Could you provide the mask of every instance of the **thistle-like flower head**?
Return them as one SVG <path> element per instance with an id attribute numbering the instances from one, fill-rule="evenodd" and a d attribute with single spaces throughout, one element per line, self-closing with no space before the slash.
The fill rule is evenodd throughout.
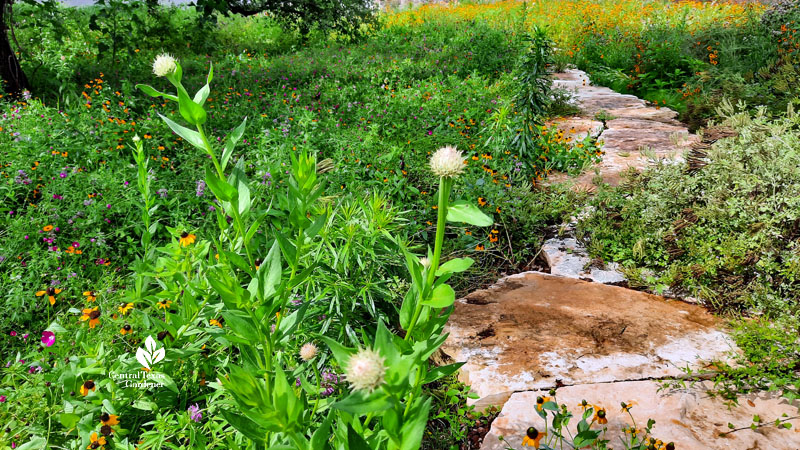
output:
<path id="1" fill-rule="evenodd" d="M 303 361 L 309 361 L 313 359 L 317 355 L 318 349 L 313 343 L 305 343 L 301 348 L 299 353 L 300 357 Z"/>
<path id="2" fill-rule="evenodd" d="M 377 351 L 370 349 L 360 349 L 357 353 L 351 356 L 346 367 L 345 377 L 354 390 L 365 390 L 371 393 L 383 383 L 383 378 L 386 371 L 384 360 Z"/>
<path id="3" fill-rule="evenodd" d="M 164 53 L 157 56 L 153 63 L 153 72 L 156 76 L 160 77 L 164 77 L 173 73 L 174 73 L 177 68 L 176 61 L 174 57 L 168 54 Z"/>
<path id="4" fill-rule="evenodd" d="M 449 177 L 454 178 L 460 175 L 464 168 L 462 153 L 452 146 L 445 146 L 436 151 L 430 159 L 430 166 L 433 173 L 439 177 Z"/>

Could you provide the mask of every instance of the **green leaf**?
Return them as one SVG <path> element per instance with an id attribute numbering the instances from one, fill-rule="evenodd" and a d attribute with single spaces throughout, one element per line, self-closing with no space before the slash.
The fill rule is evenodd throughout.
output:
<path id="1" fill-rule="evenodd" d="M 371 448 L 363 438 L 353 429 L 352 425 L 348 424 L 348 450 L 371 450 Z"/>
<path id="2" fill-rule="evenodd" d="M 200 125 L 204 124 L 207 118 L 205 110 L 191 99 L 183 86 L 179 84 L 177 87 L 178 93 L 179 112 L 184 119 L 191 125 Z"/>
<path id="3" fill-rule="evenodd" d="M 230 411 L 225 409 L 221 410 L 224 419 L 232 426 L 246 437 L 260 443 L 264 440 L 266 434 L 266 430 L 262 428 L 250 419 L 245 417 L 239 412 Z"/>
<path id="4" fill-rule="evenodd" d="M 448 207 L 447 212 L 447 221 L 466 223 L 471 225 L 484 227 L 493 225 L 494 223 L 493 219 L 484 213 L 475 205 L 462 201 L 457 201 Z"/>
<path id="5" fill-rule="evenodd" d="M 338 342 L 328 337 L 324 336 L 320 336 L 320 339 L 326 343 L 332 352 L 334 357 L 341 367 L 345 367 L 350 359 L 351 355 L 355 353 L 355 350 L 350 348 L 345 347 Z"/>
<path id="6" fill-rule="evenodd" d="M 458 273 L 462 272 L 466 270 L 474 264 L 474 260 L 470 258 L 456 258 L 446 262 L 440 266 L 436 272 L 436 276 L 440 276 L 446 273 Z"/>
<path id="7" fill-rule="evenodd" d="M 70 429 L 74 427 L 80 421 L 80 416 L 76 414 L 70 414 L 64 413 L 59 415 L 59 421 L 65 428 Z"/>
<path id="8" fill-rule="evenodd" d="M 431 298 L 423 303 L 424 305 L 436 308 L 445 308 L 453 305 L 455 298 L 455 292 L 448 284 L 441 284 L 432 291 Z"/>
<path id="9" fill-rule="evenodd" d="M 354 391 L 342 400 L 333 404 L 334 408 L 353 414 L 360 415 L 383 411 L 392 408 L 393 404 L 390 396 L 382 391 L 375 391 L 369 394 L 362 390 Z"/>
<path id="10" fill-rule="evenodd" d="M 152 87 L 148 85 L 142 84 L 138 84 L 134 86 L 141 90 L 146 94 L 152 97 L 163 97 L 170 100 L 178 102 L 178 99 L 176 96 L 168 94 L 158 91 Z"/>
<path id="11" fill-rule="evenodd" d="M 21 446 L 17 447 L 17 450 L 34 450 L 45 449 L 47 446 L 47 441 L 45 438 L 38 436 L 33 436 L 31 440 Z"/>
<path id="12" fill-rule="evenodd" d="M 450 375 L 456 371 L 466 363 L 463 362 L 462 362 L 436 367 L 430 370 L 424 379 L 423 384 L 427 384 L 440 379 L 446 377 Z"/>
<path id="13" fill-rule="evenodd" d="M 256 326 L 249 317 L 246 317 L 241 313 L 237 311 L 226 311 L 221 314 L 225 319 L 227 325 L 226 329 L 233 333 L 253 342 L 260 342 L 261 337 Z"/>
<path id="14" fill-rule="evenodd" d="M 159 115 L 164 122 L 177 134 L 191 144 L 201 150 L 207 151 L 201 135 L 196 131 L 191 130 L 179 124 L 159 113 Z"/>
<path id="15" fill-rule="evenodd" d="M 311 450 L 324 450 L 327 442 L 330 436 L 330 432 L 331 424 L 335 415 L 334 410 L 330 409 L 327 417 L 317 429 L 312 436 L 310 444 Z"/>
<path id="16" fill-rule="evenodd" d="M 229 202 L 238 195 L 237 190 L 227 182 L 217 177 L 210 167 L 206 167 L 206 175 L 205 179 L 207 184 L 214 194 L 220 200 L 224 202 Z"/>

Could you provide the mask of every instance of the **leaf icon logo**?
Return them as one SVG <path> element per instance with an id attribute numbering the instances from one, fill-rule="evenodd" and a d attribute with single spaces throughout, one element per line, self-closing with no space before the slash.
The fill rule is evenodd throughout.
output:
<path id="1" fill-rule="evenodd" d="M 165 358 L 165 348 L 157 348 L 157 342 L 149 335 L 145 342 L 145 348 L 141 348 L 137 349 L 136 356 L 137 361 L 146 369 L 150 370 L 151 366 Z"/>

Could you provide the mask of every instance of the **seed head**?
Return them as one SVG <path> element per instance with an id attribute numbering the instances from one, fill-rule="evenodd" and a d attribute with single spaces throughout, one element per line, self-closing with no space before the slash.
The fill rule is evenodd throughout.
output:
<path id="1" fill-rule="evenodd" d="M 430 166 L 433 173 L 440 177 L 450 177 L 454 178 L 460 175 L 464 168 L 462 153 L 455 148 L 457 147 L 445 146 L 436 151 L 430 160 Z"/>
<path id="2" fill-rule="evenodd" d="M 313 343 L 305 343 L 301 348 L 299 353 L 300 357 L 303 361 L 309 361 L 313 359 L 317 355 L 318 349 Z"/>
<path id="3" fill-rule="evenodd" d="M 369 349 L 360 349 L 357 353 L 351 356 L 348 362 L 345 374 L 345 378 L 351 385 L 354 390 L 365 390 L 369 392 L 373 391 L 383 383 L 383 378 L 386 371 L 384 360 L 377 351 Z"/>
<path id="4" fill-rule="evenodd" d="M 175 58 L 170 55 L 165 53 L 157 56 L 153 63 L 153 71 L 155 75 L 159 77 L 163 77 L 174 73 L 177 67 Z"/>

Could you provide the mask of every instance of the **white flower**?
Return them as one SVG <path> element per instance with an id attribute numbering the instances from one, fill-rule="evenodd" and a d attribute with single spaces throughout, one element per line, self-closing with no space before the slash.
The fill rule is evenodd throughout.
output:
<path id="1" fill-rule="evenodd" d="M 464 168 L 462 153 L 454 147 L 449 146 L 445 146 L 436 151 L 430 160 L 430 167 L 434 174 L 440 177 L 456 177 L 461 174 Z"/>
<path id="2" fill-rule="evenodd" d="M 301 359 L 305 361 L 309 361 L 317 355 L 318 349 L 313 343 L 305 343 L 301 348 L 299 354 Z"/>
<path id="3" fill-rule="evenodd" d="M 430 268 L 431 262 L 428 257 L 423 257 L 419 259 L 419 261 L 424 268 Z"/>
<path id="4" fill-rule="evenodd" d="M 175 58 L 170 55 L 165 53 L 157 56 L 153 63 L 153 71 L 155 75 L 159 77 L 163 77 L 174 73 L 177 67 Z"/>
<path id="5" fill-rule="evenodd" d="M 141 140 L 139 136 L 138 135 L 134 135 L 133 139 L 132 137 L 133 142 L 139 142 Z"/>
<path id="6" fill-rule="evenodd" d="M 357 353 L 351 356 L 348 362 L 345 373 L 345 378 L 351 385 L 354 390 L 365 390 L 369 392 L 373 391 L 383 383 L 383 379 L 386 369 L 384 362 L 384 358 L 376 351 L 369 349 L 360 349 Z"/>

